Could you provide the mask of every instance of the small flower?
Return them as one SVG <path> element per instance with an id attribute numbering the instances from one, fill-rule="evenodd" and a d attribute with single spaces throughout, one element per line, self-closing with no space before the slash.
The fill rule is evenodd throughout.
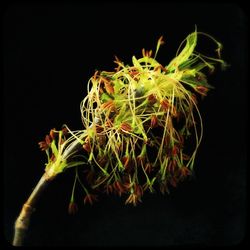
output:
<path id="1" fill-rule="evenodd" d="M 160 102 L 161 108 L 165 111 L 167 111 L 168 110 L 170 105 L 167 99 L 165 99 Z"/>
<path id="2" fill-rule="evenodd" d="M 120 129 L 124 132 L 127 133 L 132 131 L 132 129 L 130 125 L 131 124 L 129 124 L 125 122 L 124 122 L 120 125 Z"/>
<path id="3" fill-rule="evenodd" d="M 135 184 L 134 187 L 134 193 L 139 197 L 143 196 L 143 189 L 141 185 L 137 184 Z"/>
<path id="4" fill-rule="evenodd" d="M 123 187 L 122 182 L 121 184 L 118 180 L 113 183 L 113 187 L 114 191 L 116 191 L 117 192 L 120 197 L 121 195 L 121 194 L 126 192 L 125 188 Z"/>
<path id="5" fill-rule="evenodd" d="M 168 165 L 167 168 L 170 173 L 174 173 L 176 168 L 177 162 L 175 160 L 171 160 Z"/>
<path id="6" fill-rule="evenodd" d="M 144 57 L 151 57 L 152 55 L 152 50 L 148 51 L 143 48 L 142 51 L 143 58 Z"/>
<path id="7" fill-rule="evenodd" d="M 42 141 L 38 143 L 39 146 L 42 151 L 44 151 L 48 149 L 49 147 L 49 145 L 44 141 Z"/>
<path id="8" fill-rule="evenodd" d="M 176 118 L 178 118 L 179 113 L 177 111 L 174 105 L 170 107 L 170 111 L 172 116 Z"/>
<path id="9" fill-rule="evenodd" d="M 156 103 L 157 101 L 157 99 L 154 94 L 150 94 L 148 97 L 148 102 L 152 105 Z"/>
<path id="10" fill-rule="evenodd" d="M 183 166 L 180 170 L 180 177 L 181 179 L 187 177 L 185 176 L 191 175 L 191 171 L 185 166 Z"/>
<path id="11" fill-rule="evenodd" d="M 179 148 L 175 145 L 172 150 L 172 155 L 175 156 L 179 153 Z"/>
<path id="12" fill-rule="evenodd" d="M 52 140 L 56 139 L 55 138 L 55 128 L 50 130 L 50 134 L 49 135 Z"/>
<path id="13" fill-rule="evenodd" d="M 152 115 L 151 120 L 151 128 L 153 128 L 157 127 L 158 123 L 158 120 L 156 115 Z"/>
<path id="14" fill-rule="evenodd" d="M 103 81 L 106 90 L 108 94 L 113 94 L 114 92 L 114 88 L 111 83 L 110 80 L 107 79 L 101 76 L 100 79 L 100 83 L 102 83 Z"/>
<path id="15" fill-rule="evenodd" d="M 83 149 L 87 151 L 89 154 L 91 151 L 91 146 L 89 140 L 89 139 L 88 137 L 85 141 L 85 142 L 82 147 L 83 147 Z"/>
<path id="16" fill-rule="evenodd" d="M 121 161 L 125 169 L 127 169 L 129 166 L 130 160 L 128 156 L 123 156 L 125 157 L 122 157 Z"/>
<path id="17" fill-rule="evenodd" d="M 196 86 L 195 89 L 198 93 L 204 96 L 206 96 L 208 91 L 208 88 L 203 86 Z"/>
<path id="18" fill-rule="evenodd" d="M 101 109 L 110 110 L 111 111 L 115 109 L 114 101 L 112 100 L 110 100 L 106 102 L 101 105 Z"/>
<path id="19" fill-rule="evenodd" d="M 140 202 L 141 202 L 141 198 L 143 194 L 143 190 L 142 186 L 136 183 L 134 183 L 131 188 L 130 190 L 130 194 L 126 201 L 125 200 L 125 204 L 132 203 L 135 207 L 139 201 Z"/>
<path id="20" fill-rule="evenodd" d="M 50 145 L 52 141 L 51 142 L 51 138 L 48 134 L 47 136 L 46 134 L 45 141 L 48 145 Z"/>
<path id="21" fill-rule="evenodd" d="M 78 207 L 76 203 L 72 201 L 69 203 L 68 209 L 68 213 L 71 215 L 75 215 L 78 211 Z"/>
<path id="22" fill-rule="evenodd" d="M 145 160 L 145 156 L 141 154 L 137 156 L 136 159 L 138 164 L 142 166 L 143 166 L 143 164 Z"/>
<path id="23" fill-rule="evenodd" d="M 127 199 L 126 198 L 125 204 L 133 204 L 135 206 L 139 203 L 137 202 L 141 202 L 141 197 L 135 194 L 136 193 L 131 193 Z"/>
<path id="24" fill-rule="evenodd" d="M 49 135 L 46 135 L 45 140 L 38 143 L 39 146 L 42 151 L 46 150 L 50 147 L 51 141 L 51 139 Z"/>
<path id="25" fill-rule="evenodd" d="M 113 94 L 114 92 L 114 88 L 111 84 L 109 81 L 109 83 L 105 82 L 105 88 L 108 94 Z"/>
<path id="26" fill-rule="evenodd" d="M 161 36 L 158 40 L 158 44 L 161 45 L 163 45 L 165 43 L 163 39 L 163 36 Z"/>
<path id="27" fill-rule="evenodd" d="M 84 204 L 90 203 L 89 204 L 93 205 L 93 202 L 96 201 L 97 201 L 97 195 L 91 194 L 87 193 L 89 194 L 86 194 L 85 198 L 84 196 Z"/>
<path id="28" fill-rule="evenodd" d="M 131 77 L 133 77 L 134 80 L 138 81 L 138 78 L 136 77 L 139 73 L 137 69 L 133 67 L 131 67 L 129 73 Z"/>

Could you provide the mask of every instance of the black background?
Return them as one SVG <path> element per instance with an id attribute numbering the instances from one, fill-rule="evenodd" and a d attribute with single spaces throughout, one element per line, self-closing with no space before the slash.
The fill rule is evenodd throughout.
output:
<path id="1" fill-rule="evenodd" d="M 124 199 L 112 196 L 101 196 L 98 203 L 84 207 L 80 193 L 78 197 L 80 211 L 74 218 L 66 213 L 73 180 L 73 172 L 69 171 L 56 179 L 49 187 L 41 198 L 33 215 L 28 235 L 25 244 L 32 246 L 144 246 L 199 245 L 204 246 L 233 245 L 241 243 L 245 236 L 246 222 L 246 141 L 247 101 L 246 77 L 247 59 L 247 19 L 242 9 L 238 5 L 222 3 L 218 4 L 181 3 L 173 4 L 155 1 L 149 2 L 98 2 L 86 3 L 85 1 L 81 4 L 38 4 L 25 3 L 9 5 L 4 12 L 3 21 L 4 88 L 3 94 L 4 114 L 3 118 L 4 148 L 4 237 L 8 243 L 12 240 L 13 224 L 24 202 L 42 174 L 46 157 L 39 149 L 37 144 L 52 127 L 60 128 L 65 122 L 72 130 L 81 128 L 79 104 L 86 94 L 86 83 L 95 70 L 112 70 L 114 66 L 113 60 L 115 54 L 126 63 L 131 63 L 132 55 L 141 56 L 141 49 L 155 49 L 158 38 L 163 35 L 166 42 L 160 51 L 158 59 L 164 66 L 173 57 L 181 41 L 194 30 L 196 24 L 199 31 L 207 32 L 224 44 L 223 57 L 231 66 L 223 73 L 219 68 L 208 80 L 216 88 L 199 104 L 204 121 L 204 136 L 195 165 L 195 178 L 182 184 L 176 189 L 171 189 L 171 195 L 145 194 L 142 203 L 135 207 L 124 205 Z M 213 45 L 200 39 L 198 43 L 199 50 L 205 52 L 213 52 Z"/>

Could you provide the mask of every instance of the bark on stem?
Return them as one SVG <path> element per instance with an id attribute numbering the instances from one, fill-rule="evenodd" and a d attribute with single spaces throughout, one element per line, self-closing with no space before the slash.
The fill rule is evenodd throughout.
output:
<path id="1" fill-rule="evenodd" d="M 13 243 L 12 241 L 13 246 L 22 246 L 24 238 L 29 227 L 30 218 L 32 213 L 35 211 L 35 207 L 36 203 L 43 191 L 48 185 L 51 180 L 52 179 L 48 177 L 46 173 L 44 173 L 31 194 L 27 200 L 24 204 L 20 213 L 17 219 L 16 220 L 14 229 L 14 231 L 15 229 Z"/>

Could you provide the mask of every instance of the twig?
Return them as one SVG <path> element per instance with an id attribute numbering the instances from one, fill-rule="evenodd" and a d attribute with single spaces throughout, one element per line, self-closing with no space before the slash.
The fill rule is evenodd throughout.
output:
<path id="1" fill-rule="evenodd" d="M 22 246 L 27 231 L 29 227 L 30 218 L 32 213 L 35 211 L 35 207 L 36 203 L 43 191 L 47 186 L 48 186 L 49 182 L 53 179 L 48 177 L 47 173 L 44 173 L 43 175 L 36 186 L 26 202 L 25 202 L 19 215 L 17 219 L 16 220 L 14 229 L 15 231 L 14 233 L 13 246 Z"/>

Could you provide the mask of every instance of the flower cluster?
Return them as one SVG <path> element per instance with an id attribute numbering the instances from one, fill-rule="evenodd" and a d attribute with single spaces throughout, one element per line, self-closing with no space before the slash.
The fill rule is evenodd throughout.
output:
<path id="1" fill-rule="evenodd" d="M 158 41 L 154 57 L 152 50 L 148 51 L 143 49 L 141 58 L 132 57 L 132 65 L 126 65 L 116 57 L 115 62 L 118 66 L 112 71 L 96 71 L 89 81 L 88 86 L 88 94 L 81 103 L 81 114 L 84 127 L 84 135 L 81 139 L 82 153 L 87 158 L 84 167 L 84 184 L 80 180 L 78 173 L 76 174 L 77 178 L 85 192 L 84 203 L 93 203 L 97 198 L 95 193 L 102 191 L 108 194 L 114 193 L 120 196 L 126 195 L 125 204 L 129 203 L 135 205 L 140 201 L 145 191 L 153 192 L 158 188 L 162 193 L 169 192 L 169 186 L 175 187 L 188 176 L 192 174 L 196 154 L 202 138 L 203 128 L 202 119 L 197 105 L 199 96 L 204 97 L 211 87 L 207 82 L 206 76 L 202 71 L 206 68 L 213 70 L 216 63 L 225 67 L 225 63 L 220 57 L 221 44 L 209 35 L 195 31 L 186 37 L 185 46 L 169 64 L 165 67 L 156 60 L 156 56 L 160 47 L 164 43 L 162 36 Z M 213 40 L 217 46 L 218 57 L 207 57 L 195 51 L 198 34 L 205 35 Z M 49 135 L 40 144 L 41 150 L 47 150 L 53 136 Z M 76 209 L 72 202 L 69 209 L 74 213 Z"/>

